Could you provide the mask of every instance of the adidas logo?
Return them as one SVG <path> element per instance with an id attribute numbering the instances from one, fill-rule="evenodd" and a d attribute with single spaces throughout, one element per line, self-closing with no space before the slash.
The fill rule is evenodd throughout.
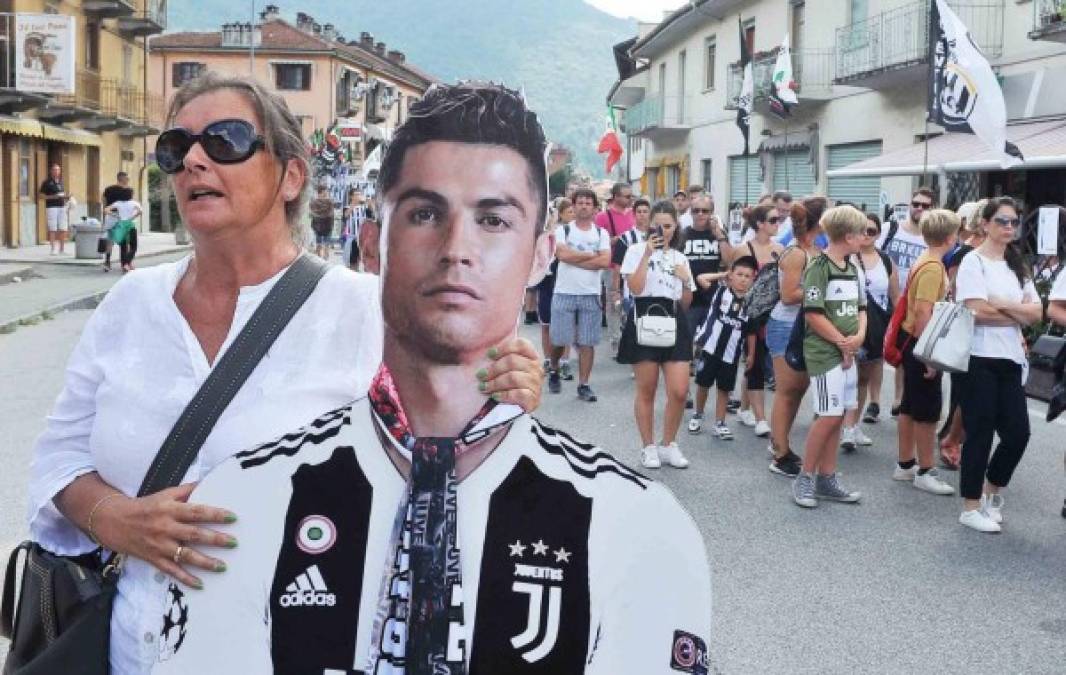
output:
<path id="1" fill-rule="evenodd" d="M 336 595 L 328 591 L 326 583 L 316 565 L 312 565 L 305 572 L 298 575 L 293 583 L 289 584 L 286 588 L 286 593 L 280 596 L 279 603 L 282 607 L 318 606 L 327 606 L 331 607 L 336 605 Z"/>

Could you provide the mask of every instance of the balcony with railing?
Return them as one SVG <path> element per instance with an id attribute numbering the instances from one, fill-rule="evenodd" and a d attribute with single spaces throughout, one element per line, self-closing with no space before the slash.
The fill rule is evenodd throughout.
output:
<path id="1" fill-rule="evenodd" d="M 675 95 L 669 96 L 651 92 L 647 98 L 626 110 L 624 116 L 626 134 L 652 137 L 687 133 L 693 125 L 693 97 Z"/>
<path id="2" fill-rule="evenodd" d="M 885 88 L 917 80 L 925 76 L 925 67 L 928 62 L 931 3 L 923 0 L 872 16 L 867 19 L 836 29 L 836 84 L 875 88 Z M 1002 53 L 1003 42 L 1004 0 L 951 0 L 947 3 L 954 9 L 986 56 L 997 57 Z"/>
<path id="3" fill-rule="evenodd" d="M 50 95 L 36 92 L 29 92 L 19 88 L 16 75 L 16 69 L 17 59 L 15 45 L 15 14 L 9 13 L 0 13 L 0 113 L 7 114 L 27 111 L 44 106 L 50 101 Z"/>
<path id="4" fill-rule="evenodd" d="M 1066 0 L 1033 0 L 1033 30 L 1028 33 L 1029 39 L 1066 42 Z"/>
<path id="5" fill-rule="evenodd" d="M 135 7 L 132 0 L 82 0 L 82 9 L 85 14 L 97 18 L 116 18 L 126 16 L 135 12 Z"/>
<path id="6" fill-rule="evenodd" d="M 143 7 L 128 15 L 119 18 L 116 24 L 118 31 L 131 37 L 142 37 L 161 33 L 167 28 L 167 13 L 166 0 L 143 0 Z"/>
<path id="7" fill-rule="evenodd" d="M 799 100 L 827 100 L 833 97 L 833 80 L 834 52 L 830 49 L 805 49 L 792 52 L 793 78 L 796 84 L 795 92 Z M 771 90 L 771 84 L 779 50 L 775 49 L 768 52 L 757 53 L 752 59 L 755 109 L 763 113 L 767 107 Z M 727 98 L 726 109 L 735 109 L 743 84 L 743 71 L 738 61 L 729 65 L 727 85 Z"/>

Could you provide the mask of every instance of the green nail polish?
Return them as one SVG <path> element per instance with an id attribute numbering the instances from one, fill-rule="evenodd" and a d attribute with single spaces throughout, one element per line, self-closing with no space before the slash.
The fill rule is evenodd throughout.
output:
<path id="1" fill-rule="evenodd" d="M 191 587 L 197 590 L 201 590 L 203 589 L 203 585 L 202 581 L 198 580 L 195 580 Z"/>
<path id="2" fill-rule="evenodd" d="M 493 347 L 488 350 L 487 354 L 490 359 L 496 359 L 498 355 L 499 352 L 498 352 L 497 348 Z"/>
<path id="3" fill-rule="evenodd" d="M 237 516 L 232 513 L 227 513 L 224 519 L 224 523 L 231 524 L 237 521 Z"/>
<path id="4" fill-rule="evenodd" d="M 217 573 L 222 573 L 226 571 L 228 566 L 223 562 L 218 562 L 213 570 Z"/>
<path id="5" fill-rule="evenodd" d="M 486 369 L 480 369 L 476 374 L 477 379 L 483 381 L 488 379 L 488 373 Z"/>
<path id="6" fill-rule="evenodd" d="M 500 397 L 498 393 L 494 393 L 490 395 L 490 398 L 494 401 L 498 402 L 500 401 Z"/>
<path id="7" fill-rule="evenodd" d="M 233 549 L 237 547 L 238 543 L 236 539 L 235 538 L 231 538 L 225 544 L 226 548 Z"/>

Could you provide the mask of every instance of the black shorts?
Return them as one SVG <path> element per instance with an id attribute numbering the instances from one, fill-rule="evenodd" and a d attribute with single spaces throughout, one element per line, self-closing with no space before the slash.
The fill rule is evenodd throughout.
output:
<path id="1" fill-rule="evenodd" d="M 551 322 L 551 308 L 555 282 L 555 275 L 547 275 L 536 287 L 538 296 L 537 309 L 538 321 L 545 326 L 549 326 Z"/>
<path id="2" fill-rule="evenodd" d="M 754 362 L 752 368 L 745 370 L 746 385 L 747 391 L 759 391 L 764 390 L 766 379 L 766 365 L 768 349 L 766 345 L 765 338 L 756 333 Z"/>
<path id="3" fill-rule="evenodd" d="M 943 402 L 941 382 L 943 374 L 937 370 L 934 378 L 925 378 L 926 366 L 913 356 L 914 340 L 901 329 L 899 335 L 900 344 L 906 345 L 903 351 L 903 391 L 899 411 L 919 423 L 937 423 L 940 419 Z"/>
<path id="4" fill-rule="evenodd" d="M 624 364 L 634 364 L 642 362 L 651 362 L 664 363 L 677 361 L 690 362 L 692 358 L 693 347 L 692 334 L 683 312 L 678 312 L 672 301 L 664 298 L 635 298 L 634 307 L 627 314 L 619 343 L 617 358 L 618 362 Z M 646 347 L 637 342 L 635 322 L 635 313 L 643 315 L 652 304 L 663 307 L 677 319 L 676 343 L 671 347 Z"/>
<path id="5" fill-rule="evenodd" d="M 736 383 L 737 369 L 737 364 L 725 363 L 713 355 L 706 352 L 701 351 L 696 368 L 695 381 L 698 386 L 707 389 L 716 387 L 720 390 L 730 392 L 734 389 Z"/>

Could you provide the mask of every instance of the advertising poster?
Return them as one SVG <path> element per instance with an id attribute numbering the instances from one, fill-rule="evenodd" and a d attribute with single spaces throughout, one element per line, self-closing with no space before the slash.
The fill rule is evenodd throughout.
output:
<path id="1" fill-rule="evenodd" d="M 15 48 L 16 80 L 19 90 L 52 94 L 73 94 L 75 90 L 75 25 L 73 16 L 57 14 L 16 14 Z"/>

